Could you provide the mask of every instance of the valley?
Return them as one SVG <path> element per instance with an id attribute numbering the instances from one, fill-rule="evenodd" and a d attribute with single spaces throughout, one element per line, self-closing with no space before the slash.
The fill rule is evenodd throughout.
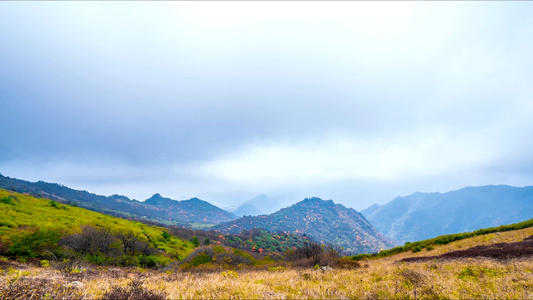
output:
<path id="1" fill-rule="evenodd" d="M 533 270 L 531 244 L 533 237 L 533 218 L 516 223 L 439 236 L 411 242 L 398 246 L 378 231 L 359 212 L 328 200 L 308 198 L 269 215 L 248 216 L 208 226 L 203 230 L 189 226 L 170 225 L 113 213 L 104 214 L 81 207 L 88 194 L 93 199 L 104 199 L 87 192 L 79 192 L 63 186 L 38 183 L 39 189 L 29 183 L 24 183 L 25 194 L 0 189 L 0 298 L 47 297 L 69 299 L 174 299 L 179 298 L 212 299 L 319 299 L 364 298 L 387 299 L 481 298 L 488 294 L 492 298 L 527 298 L 533 285 Z M 190 216 L 181 218 L 187 224 L 205 211 L 213 211 L 212 205 L 199 199 L 176 201 L 156 194 L 142 204 L 165 211 Z M 84 196 L 70 200 L 66 192 Z M 32 192 L 49 198 L 34 198 Z"/>

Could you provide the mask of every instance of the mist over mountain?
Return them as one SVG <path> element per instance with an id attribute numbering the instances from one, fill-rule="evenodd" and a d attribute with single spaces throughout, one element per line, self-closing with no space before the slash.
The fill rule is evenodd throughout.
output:
<path id="1" fill-rule="evenodd" d="M 270 231 L 280 231 L 306 235 L 313 240 L 320 243 L 330 243 L 342 246 L 347 253 L 369 253 L 393 246 L 393 243 L 381 234 L 359 213 L 353 209 L 347 208 L 340 204 L 336 204 L 331 200 L 323 200 L 319 198 L 308 198 L 291 206 L 269 215 L 251 216 L 243 217 L 233 221 L 220 224 L 211 228 L 226 233 L 238 233 L 244 230 L 250 230 L 254 228 L 261 228 Z"/>
<path id="2" fill-rule="evenodd" d="M 278 201 L 269 197 L 265 194 L 262 194 L 255 197 L 240 204 L 232 213 L 238 216 L 252 215 L 251 216 L 266 214 L 270 214 L 275 212 L 282 208 Z"/>
<path id="3" fill-rule="evenodd" d="M 397 198 L 383 205 L 373 205 L 361 211 L 368 221 L 374 225 L 378 230 L 388 237 L 402 244 L 408 241 L 414 241 L 432 238 L 441 235 L 472 231 L 477 229 L 514 223 L 533 218 L 533 186 L 515 187 L 503 185 L 492 186 L 468 187 L 455 191 L 444 193 L 415 193 L 411 195 Z"/>

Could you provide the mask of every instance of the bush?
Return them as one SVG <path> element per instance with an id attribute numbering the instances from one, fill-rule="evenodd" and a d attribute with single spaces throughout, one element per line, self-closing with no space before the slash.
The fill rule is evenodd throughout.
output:
<path id="1" fill-rule="evenodd" d="M 248 258 L 241 256 L 235 255 L 234 253 L 230 253 L 226 252 L 227 253 L 220 253 L 215 256 L 215 259 L 216 263 L 221 265 L 227 268 L 232 268 L 241 265 L 252 265 L 252 261 Z"/>
<path id="2" fill-rule="evenodd" d="M 148 268 L 154 268 L 152 269 L 163 267 L 167 265 L 170 261 L 170 259 L 164 256 L 159 256 L 150 255 L 146 256 L 142 256 L 139 258 L 140 264 L 141 267 Z"/>
<path id="3" fill-rule="evenodd" d="M 357 261 L 355 261 L 349 258 L 344 257 L 339 259 L 338 258 L 336 265 L 334 265 L 335 267 L 345 269 L 356 269 L 361 267 L 361 264 Z"/>
<path id="4" fill-rule="evenodd" d="M 110 289 L 112 290 L 107 292 L 103 295 L 102 299 L 117 300 L 127 299 L 130 300 L 161 300 L 166 299 L 167 295 L 165 292 L 146 289 L 142 286 L 144 281 L 141 279 L 134 279 L 125 287 L 119 286 L 115 286 Z"/>
<path id="5" fill-rule="evenodd" d="M 419 252 L 423 249 L 422 248 L 419 244 L 418 246 L 412 248 L 412 252 L 415 253 Z"/>
<path id="6" fill-rule="evenodd" d="M 239 249 L 233 248 L 232 247 L 233 253 L 237 256 L 239 256 L 248 260 L 249 260 L 249 264 L 250 263 L 256 262 L 255 261 L 254 257 L 250 254 Z"/>
<path id="7" fill-rule="evenodd" d="M 123 255 L 120 259 L 118 263 L 119 265 L 124 266 L 140 266 L 140 262 L 139 257 L 135 256 L 127 255 Z"/>
<path id="8" fill-rule="evenodd" d="M 51 265 L 49 261 L 47 260 L 42 260 L 40 261 L 41 267 L 50 267 Z"/>
<path id="9" fill-rule="evenodd" d="M 277 272 L 285 270 L 287 268 L 280 266 L 276 267 L 270 267 L 269 266 L 268 271 L 273 272 Z"/>
<path id="10" fill-rule="evenodd" d="M 210 263 L 212 258 L 207 254 L 204 252 L 205 253 L 201 253 L 192 259 L 189 263 L 189 265 L 193 267 L 203 264 Z"/>
<path id="11" fill-rule="evenodd" d="M 14 228 L 17 226 L 15 223 L 10 220 L 0 220 L 0 227 L 5 226 L 5 227 Z"/>
<path id="12" fill-rule="evenodd" d="M 39 257 L 45 258 L 48 252 L 53 252 L 59 250 L 58 244 L 60 237 L 60 233 L 46 229 L 39 229 L 29 232 L 21 232 L 17 235 L 13 236 L 11 241 L 12 243 L 8 252 L 9 255 L 34 258 Z"/>
<path id="13" fill-rule="evenodd" d="M 219 245 L 216 245 L 212 247 L 212 250 L 216 253 L 225 253 L 226 251 L 223 247 Z"/>
<path id="14" fill-rule="evenodd" d="M 15 205 L 14 201 L 12 200 L 16 200 L 16 197 L 14 196 L 5 196 L 0 199 L 0 203 L 2 203 L 10 205 Z"/>

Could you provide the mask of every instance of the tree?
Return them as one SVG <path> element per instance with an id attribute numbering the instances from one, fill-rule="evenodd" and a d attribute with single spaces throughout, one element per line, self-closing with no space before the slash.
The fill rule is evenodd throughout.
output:
<path id="1" fill-rule="evenodd" d="M 162 234 L 161 234 L 164 239 L 168 241 L 170 238 L 171 237 L 170 234 L 169 234 L 165 231 L 163 231 Z"/>
<path id="2" fill-rule="evenodd" d="M 199 245 L 199 239 L 195 236 L 194 236 L 191 242 L 193 243 L 194 247 L 198 247 Z"/>

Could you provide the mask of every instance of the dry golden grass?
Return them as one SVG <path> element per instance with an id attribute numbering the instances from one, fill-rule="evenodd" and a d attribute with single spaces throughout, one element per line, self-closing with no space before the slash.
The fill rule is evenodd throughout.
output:
<path id="1" fill-rule="evenodd" d="M 92 298 L 101 299 L 106 292 L 118 286 L 128 286 L 133 281 L 143 281 L 142 288 L 149 290 L 163 292 L 168 299 L 533 299 L 533 263 L 531 259 L 503 261 L 484 259 L 465 259 L 450 261 L 433 261 L 421 263 L 397 263 L 399 259 L 411 256 L 436 255 L 461 248 L 465 249 L 472 246 L 503 242 L 515 242 L 533 234 L 533 228 L 481 236 L 438 247 L 431 251 L 424 250 L 418 253 L 407 253 L 375 260 L 363 261 L 361 269 L 349 270 L 335 269 L 323 272 L 312 268 L 277 270 L 272 272 L 267 270 L 247 270 L 192 273 L 177 271 L 159 271 L 112 268 L 101 268 L 80 274 L 62 274 L 50 268 L 29 268 L 18 271 L 0 271 L 0 289 L 6 289 L 12 282 L 24 277 L 38 279 L 43 278 L 55 283 L 60 283 L 66 286 L 77 280 L 84 284 L 75 288 L 83 298 Z"/>

